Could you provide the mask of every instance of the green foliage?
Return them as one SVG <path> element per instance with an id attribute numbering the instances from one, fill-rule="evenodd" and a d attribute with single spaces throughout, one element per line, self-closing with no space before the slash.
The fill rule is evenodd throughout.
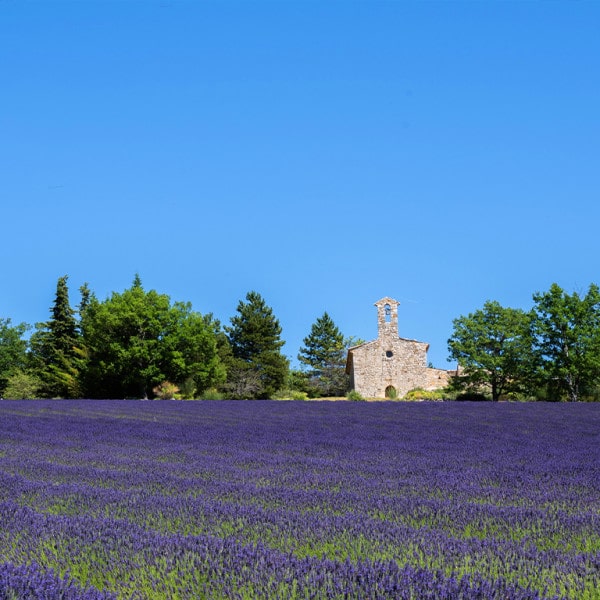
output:
<path id="1" fill-rule="evenodd" d="M 495 301 L 487 301 L 483 308 L 453 321 L 454 331 L 448 342 L 450 357 L 458 362 L 461 371 L 451 384 L 455 390 L 479 391 L 484 386 L 489 386 L 493 400 L 498 400 L 502 395 L 514 392 L 521 392 L 529 387 L 533 378 L 534 366 L 530 333 L 531 315 L 519 309 L 505 308 Z"/>
<path id="2" fill-rule="evenodd" d="M 421 388 L 415 388 L 406 393 L 403 399 L 411 401 L 420 400 L 440 400 L 444 398 L 444 390 L 425 390 Z"/>
<path id="3" fill-rule="evenodd" d="M 518 399 L 534 397 L 545 400 L 595 400 L 600 388 L 600 289 L 593 283 L 583 297 L 577 293 L 568 294 L 554 282 L 547 292 L 533 294 L 534 308 L 528 313 L 513 309 L 502 308 L 497 302 L 487 302 L 483 309 L 454 321 L 454 333 L 448 344 L 451 357 L 458 361 L 462 371 L 451 383 L 451 390 L 481 394 L 490 391 L 493 399 L 505 398 Z"/>
<path id="4" fill-rule="evenodd" d="M 277 400 L 308 400 L 308 393 L 300 391 L 291 389 L 283 389 L 276 392 L 272 397 L 272 399 Z"/>
<path id="5" fill-rule="evenodd" d="M 355 336 L 349 336 L 344 338 L 344 345 L 346 349 L 347 350 L 351 348 L 359 346 L 365 343 L 367 341 L 363 339 Z"/>
<path id="6" fill-rule="evenodd" d="M 395 387 L 390 385 L 385 390 L 385 397 L 390 400 L 394 400 L 398 399 L 398 393 Z"/>
<path id="7" fill-rule="evenodd" d="M 237 315 L 231 318 L 231 326 L 226 328 L 232 353 L 228 366 L 228 390 L 237 398 L 269 398 L 283 386 L 287 376 L 289 365 L 287 358 L 281 354 L 281 348 L 285 342 L 280 339 L 281 327 L 270 308 L 260 294 L 251 290 L 246 296 L 246 302 L 240 301 L 237 308 Z"/>
<path id="8" fill-rule="evenodd" d="M 258 355 L 262 353 L 280 349 L 285 343 L 280 339 L 281 327 L 278 321 L 274 316 L 272 311 L 260 294 L 251 290 L 246 296 L 246 302 L 240 301 L 237 308 L 237 315 L 231 318 L 231 326 L 226 328 L 234 357 L 250 362 Z"/>
<path id="9" fill-rule="evenodd" d="M 67 282 L 68 275 L 58 278 L 55 301 L 52 310 L 52 317 L 48 324 L 48 328 L 51 334 L 53 349 L 66 355 L 71 354 L 78 339 L 77 334 L 77 323 L 75 317 L 75 311 L 71 308 L 69 300 L 69 294 Z"/>
<path id="10" fill-rule="evenodd" d="M 365 401 L 365 399 L 360 393 L 355 390 L 351 390 L 346 394 L 346 398 L 349 400 L 354 401 Z"/>
<path id="11" fill-rule="evenodd" d="M 39 397 L 42 386 L 41 380 L 33 373 L 20 369 L 14 369 L 8 379 L 3 393 L 3 397 L 9 399 L 30 399 Z"/>
<path id="12" fill-rule="evenodd" d="M 540 381 L 547 387 L 549 396 L 576 401 L 582 396 L 591 396 L 600 383 L 600 291 L 597 285 L 591 284 L 586 295 L 582 297 L 576 293 L 569 295 L 554 282 L 547 293 L 534 293 L 534 318 L 532 328 L 536 356 L 540 367 Z"/>
<path id="13" fill-rule="evenodd" d="M 169 309 L 170 319 L 170 327 L 163 339 L 164 348 L 169 352 L 167 359 L 171 361 L 172 379 L 178 382 L 190 380 L 194 382 L 196 392 L 200 393 L 209 388 L 217 386 L 224 382 L 226 377 L 226 370 L 219 354 L 219 344 L 217 333 L 220 327 L 218 321 L 214 321 L 211 315 L 202 315 L 192 310 L 192 304 L 177 302 Z"/>
<path id="14" fill-rule="evenodd" d="M 284 387 L 287 389 L 293 390 L 305 393 L 309 397 L 315 397 L 314 393 L 314 389 L 310 384 L 310 376 L 306 371 L 298 369 L 289 369 L 287 379 Z"/>
<path id="15" fill-rule="evenodd" d="M 83 366 L 81 361 L 83 352 L 80 347 L 81 342 L 74 310 L 70 307 L 68 285 L 68 275 L 58 278 L 54 303 L 51 309 L 51 317 L 49 321 L 36 324 L 36 331 L 32 336 L 30 341 L 33 361 L 36 371 L 42 382 L 40 393 L 44 397 L 74 398 L 80 395 L 79 376 Z"/>
<path id="16" fill-rule="evenodd" d="M 299 361 L 307 367 L 310 379 L 309 384 L 313 391 L 314 395 L 325 396 L 338 396 L 343 395 L 347 388 L 348 383 L 345 371 L 346 349 L 344 337 L 326 311 L 322 316 L 318 318 L 312 326 L 309 335 L 303 339 L 304 346 L 300 350 L 298 357 Z"/>
<path id="17" fill-rule="evenodd" d="M 79 289 L 80 295 L 80 302 L 78 306 L 78 312 L 80 319 L 91 302 L 96 299 L 94 293 L 90 289 L 88 283 L 84 283 Z"/>
<path id="18" fill-rule="evenodd" d="M 82 316 L 81 325 L 88 356 L 85 370 L 84 389 L 89 397 L 121 398 L 126 397 L 147 397 L 157 385 L 165 381 L 181 382 L 186 395 L 220 384 L 225 379 L 225 371 L 217 352 L 217 343 L 214 327 L 205 317 L 193 311 L 189 303 L 171 303 L 169 297 L 153 290 L 145 292 L 137 275 L 132 287 L 121 293 L 113 293 L 104 303 L 91 298 Z"/>
<path id="19" fill-rule="evenodd" d="M 22 337 L 29 328 L 28 324 L 22 323 L 12 327 L 10 319 L 0 319 L 0 398 L 5 394 L 5 390 L 8 384 L 12 374 L 25 367 L 27 359 L 27 342 Z"/>
<path id="20" fill-rule="evenodd" d="M 168 381 L 165 381 L 153 388 L 153 392 L 156 398 L 166 400 L 171 399 L 175 399 L 178 394 L 180 390 L 178 386 Z"/>
<path id="21" fill-rule="evenodd" d="M 162 382 L 170 381 L 180 389 L 178 397 L 189 398 L 211 396 L 244 398 L 341 396 L 347 388 L 345 369 L 347 348 L 359 345 L 364 341 L 344 337 L 327 312 L 317 318 L 297 355 L 304 369 L 290 371 L 288 360 L 282 353 L 281 326 L 259 293 L 250 291 L 240 303 L 229 327 L 225 328 L 210 314 L 204 316 L 193 311 L 189 303 L 172 303 L 167 295 L 145 291 L 137 274 L 130 289 L 99 302 L 86 283 L 80 287 L 81 299 L 76 312 L 70 307 L 67 275 L 59 278 L 49 321 L 38 324 L 29 342 L 23 339 L 27 324 L 12 326 L 9 319 L 0 319 L 0 395 L 51 397 L 148 397 Z M 592 283 L 585 295 L 566 293 L 555 283 L 548 292 L 533 294 L 534 308 L 529 312 L 503 307 L 496 301 L 487 301 L 481 309 L 453 320 L 453 335 L 448 341 L 449 357 L 459 363 L 458 373 L 444 393 L 445 398 L 491 395 L 492 399 L 600 400 L 600 289 Z M 432 393 L 413 390 L 405 398 L 430 398 Z"/>
<path id="22" fill-rule="evenodd" d="M 187 377 L 179 386 L 179 392 L 178 397 L 185 399 L 191 399 L 195 398 L 196 394 L 196 386 L 193 377 Z"/>
<path id="23" fill-rule="evenodd" d="M 210 388 L 203 391 L 200 396 L 200 399 L 205 400 L 220 400 L 224 399 L 224 395 L 219 391 L 215 388 Z"/>

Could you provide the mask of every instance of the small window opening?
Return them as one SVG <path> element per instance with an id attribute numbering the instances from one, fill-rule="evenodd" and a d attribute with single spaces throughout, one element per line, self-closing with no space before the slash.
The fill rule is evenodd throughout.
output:
<path id="1" fill-rule="evenodd" d="M 391 321 L 391 307 L 389 304 L 385 304 L 384 309 L 385 318 L 385 322 L 388 323 Z"/>
<path id="2" fill-rule="evenodd" d="M 393 356 L 393 352 L 391 350 L 387 350 L 385 354 L 387 358 L 392 358 Z"/>

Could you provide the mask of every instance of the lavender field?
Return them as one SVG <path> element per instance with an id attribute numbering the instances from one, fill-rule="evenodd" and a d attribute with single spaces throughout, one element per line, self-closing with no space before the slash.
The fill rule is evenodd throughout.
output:
<path id="1" fill-rule="evenodd" d="M 600 405 L 582 404 L 284 402 L 0 401 L 0 598 L 169 598 L 441 598 L 522 599 L 547 598 L 600 599 Z"/>

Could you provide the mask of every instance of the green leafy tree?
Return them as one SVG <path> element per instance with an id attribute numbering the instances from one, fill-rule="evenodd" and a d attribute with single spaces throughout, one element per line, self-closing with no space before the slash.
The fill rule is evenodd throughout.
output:
<path id="1" fill-rule="evenodd" d="M 11 376 L 15 372 L 24 368 L 27 361 L 27 349 L 28 345 L 27 341 L 23 339 L 23 336 L 29 328 L 28 324 L 23 323 L 13 326 L 10 319 L 0 319 L 0 398 L 4 395 L 5 390 Z"/>
<path id="2" fill-rule="evenodd" d="M 176 302 L 170 310 L 171 320 L 169 334 L 164 336 L 164 346 L 170 350 L 167 358 L 171 363 L 171 368 L 166 367 L 165 371 L 170 372 L 170 379 L 179 383 L 183 395 L 188 398 L 203 392 L 207 389 L 219 387 L 226 379 L 226 369 L 220 353 L 221 338 L 218 334 L 221 325 L 209 315 L 203 315 L 193 310 L 189 302 Z M 193 385 L 194 392 L 190 395 L 190 386 Z"/>
<path id="3" fill-rule="evenodd" d="M 259 293 L 252 291 L 246 295 L 246 302 L 240 301 L 237 308 L 237 315 L 231 318 L 231 326 L 225 328 L 229 339 L 232 355 L 228 368 L 228 382 L 231 392 L 242 398 L 269 398 L 285 383 L 289 366 L 287 358 L 281 354 L 281 349 L 285 342 L 281 340 L 281 327 L 272 310 Z"/>
<path id="4" fill-rule="evenodd" d="M 462 371 L 453 381 L 453 388 L 475 390 L 488 387 L 495 402 L 503 395 L 511 393 L 522 393 L 530 386 L 533 374 L 533 357 L 531 349 L 531 338 L 529 334 L 530 315 L 519 309 L 505 308 L 495 301 L 487 301 L 482 309 L 453 320 L 453 335 L 448 341 L 449 357 L 457 361 Z"/>
<path id="5" fill-rule="evenodd" d="M 152 290 L 145 292 L 140 279 L 136 274 L 133 285 L 122 293 L 114 293 L 103 303 L 91 296 L 82 315 L 81 325 L 87 354 L 84 387 L 88 396 L 113 398 L 132 397 L 148 397 L 157 386 L 166 381 L 172 382 L 188 396 L 219 384 L 225 378 L 225 371 L 218 356 L 216 336 L 202 315 L 193 311 L 189 303 L 176 303 L 172 305 L 168 296 Z"/>
<path id="6" fill-rule="evenodd" d="M 304 346 L 300 350 L 298 356 L 299 361 L 307 368 L 310 381 L 310 386 L 318 395 L 327 396 L 337 396 L 342 395 L 346 392 L 347 384 L 347 377 L 345 373 L 346 353 L 347 353 L 344 336 L 326 311 L 322 316 L 318 318 L 312 326 L 309 335 L 303 339 Z"/>
<path id="7" fill-rule="evenodd" d="M 81 353 L 80 344 L 80 338 L 74 310 L 70 307 L 68 285 L 68 275 L 58 278 L 55 298 L 51 311 L 51 317 L 49 321 L 36 324 L 36 331 L 31 338 L 31 346 L 34 369 L 42 382 L 41 395 L 45 397 L 54 397 L 71 398 L 79 396 L 79 374 Z"/>
<path id="8" fill-rule="evenodd" d="M 11 372 L 4 391 L 4 397 L 8 399 L 28 399 L 37 398 L 42 385 L 41 380 L 33 372 L 20 368 Z"/>
<path id="9" fill-rule="evenodd" d="M 593 392 L 600 382 L 600 291 L 597 285 L 591 284 L 585 296 L 581 296 L 577 293 L 568 294 L 554 282 L 547 292 L 534 294 L 534 318 L 532 322 L 532 330 L 535 341 L 535 348 L 541 368 L 541 379 L 554 397 L 566 396 L 569 401 L 577 401 L 584 394 Z"/>

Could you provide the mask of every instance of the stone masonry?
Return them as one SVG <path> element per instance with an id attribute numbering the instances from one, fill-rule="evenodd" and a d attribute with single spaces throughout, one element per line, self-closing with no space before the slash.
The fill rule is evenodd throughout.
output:
<path id="1" fill-rule="evenodd" d="M 366 398 L 402 397 L 409 391 L 416 388 L 428 390 L 440 389 L 447 385 L 454 372 L 427 367 L 427 352 L 430 344 L 422 342 L 400 338 L 398 332 L 398 302 L 388 296 L 375 303 L 378 317 L 378 339 L 348 349 L 346 371 L 350 376 L 352 388 Z"/>

